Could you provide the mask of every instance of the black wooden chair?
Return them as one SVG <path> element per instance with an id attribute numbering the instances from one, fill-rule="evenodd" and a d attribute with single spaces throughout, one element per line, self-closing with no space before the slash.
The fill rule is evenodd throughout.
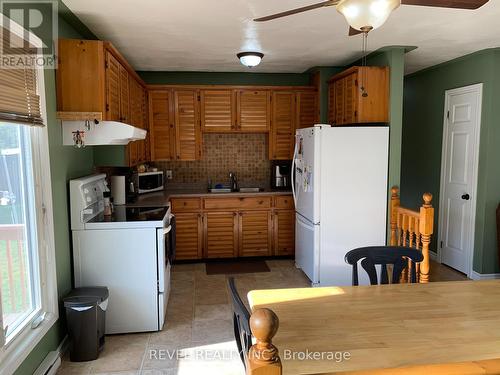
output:
<path id="1" fill-rule="evenodd" d="M 380 284 L 389 284 L 387 265 L 392 265 L 392 283 L 399 283 L 402 272 L 409 267 L 408 272 L 408 280 L 413 283 L 417 283 L 417 278 L 416 263 L 422 262 L 424 257 L 421 251 L 405 247 L 391 246 L 380 247 L 365 247 L 352 250 L 345 255 L 345 261 L 353 267 L 352 274 L 352 286 L 359 286 L 358 271 L 358 262 L 361 261 L 361 265 L 369 276 L 371 285 L 378 285 L 379 281 L 377 277 L 377 272 L 376 265 L 381 265 Z"/>
<path id="2" fill-rule="evenodd" d="M 252 345 L 252 338 L 249 321 L 250 317 L 250 314 L 240 297 L 236 289 L 234 278 L 228 278 L 228 286 L 230 291 L 233 310 L 233 319 L 234 333 L 241 360 L 246 368 L 246 357 Z"/>

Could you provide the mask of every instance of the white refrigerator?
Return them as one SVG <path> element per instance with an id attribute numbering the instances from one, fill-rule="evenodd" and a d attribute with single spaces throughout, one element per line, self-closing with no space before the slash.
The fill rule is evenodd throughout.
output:
<path id="1" fill-rule="evenodd" d="M 328 125 L 317 125 L 311 128 L 299 129 L 296 133 L 296 142 L 292 168 L 292 185 L 296 210 L 296 266 L 302 269 L 314 286 L 351 285 L 352 279 L 352 267 L 345 262 L 344 257 L 349 250 L 365 246 L 383 246 L 386 242 L 386 225 L 388 196 L 388 166 L 389 130 L 388 126 L 366 127 L 332 127 Z M 360 273 L 360 284 L 369 284 L 366 274 L 361 268 Z"/>

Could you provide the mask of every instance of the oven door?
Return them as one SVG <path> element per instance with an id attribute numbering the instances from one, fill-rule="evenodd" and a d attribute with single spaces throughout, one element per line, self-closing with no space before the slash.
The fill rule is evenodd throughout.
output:
<path id="1" fill-rule="evenodd" d="M 165 318 L 170 290 L 170 271 L 171 273 L 170 255 L 172 251 L 172 243 L 171 238 L 175 236 L 175 230 L 171 230 L 175 227 L 175 221 L 173 228 L 171 224 L 164 228 L 157 228 L 157 247 L 158 281 L 158 330 L 162 329 L 165 322 Z"/>

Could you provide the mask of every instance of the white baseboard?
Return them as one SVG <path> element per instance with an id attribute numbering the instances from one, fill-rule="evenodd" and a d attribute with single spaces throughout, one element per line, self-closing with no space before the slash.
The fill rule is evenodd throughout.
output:
<path id="1" fill-rule="evenodd" d="M 32 375 L 55 375 L 59 367 L 60 367 L 62 358 L 66 352 L 68 348 L 68 336 L 65 336 L 61 343 L 55 351 L 49 352 L 45 358 Z"/>
<path id="2" fill-rule="evenodd" d="M 481 274 L 475 271 L 472 271 L 470 277 L 473 280 L 483 280 L 500 279 L 500 273 L 485 274 Z"/>

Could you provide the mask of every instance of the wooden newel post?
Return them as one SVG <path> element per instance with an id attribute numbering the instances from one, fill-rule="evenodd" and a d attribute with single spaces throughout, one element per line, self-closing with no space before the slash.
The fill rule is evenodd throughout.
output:
<path id="1" fill-rule="evenodd" d="M 251 347 L 247 357 L 246 372 L 247 375 L 282 375 L 282 367 L 277 348 L 272 343 L 272 339 L 277 332 L 279 325 L 279 320 L 275 313 L 269 309 L 263 308 L 255 311 L 250 318 L 250 326 L 252 334 L 256 339 L 256 344 Z"/>
<path id="2" fill-rule="evenodd" d="M 432 194 L 426 192 L 423 196 L 424 203 L 420 210 L 420 227 L 419 229 L 421 234 L 422 248 L 422 253 L 424 258 L 420 266 L 420 276 L 419 283 L 425 283 L 429 282 L 430 259 L 429 252 L 429 248 L 433 232 L 434 210 L 431 203 L 432 199 Z"/>
<path id="3" fill-rule="evenodd" d="M 390 244 L 392 246 L 397 246 L 397 219 L 396 208 L 400 206 L 399 188 L 396 186 L 391 187 L 391 194 L 390 217 L 390 223 L 391 227 Z"/>

